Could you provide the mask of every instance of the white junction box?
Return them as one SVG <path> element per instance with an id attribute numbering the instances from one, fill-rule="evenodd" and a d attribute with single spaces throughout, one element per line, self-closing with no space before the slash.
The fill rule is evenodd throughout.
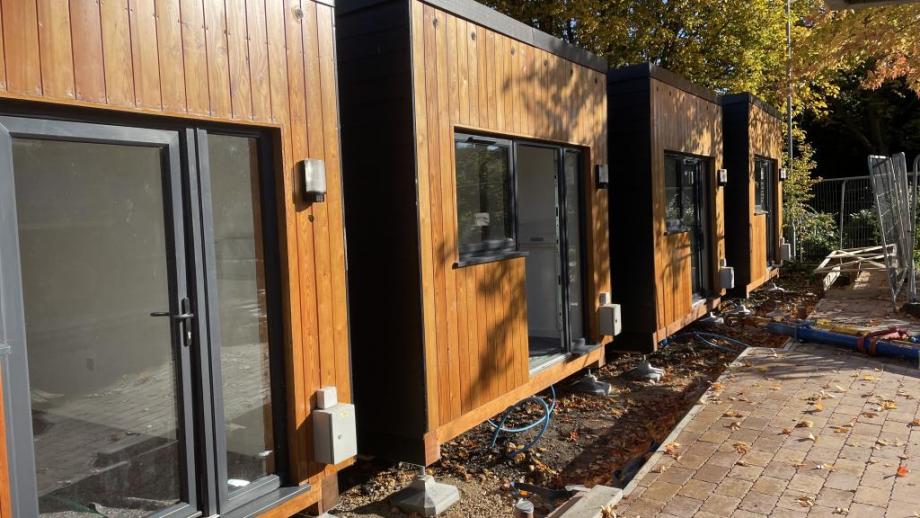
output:
<path id="1" fill-rule="evenodd" d="M 621 308 L 619 304 L 612 304 L 608 303 L 600 306 L 599 311 L 599 325 L 601 335 L 610 336 L 615 336 L 619 335 L 622 329 Z"/>
<path id="2" fill-rule="evenodd" d="M 326 408 L 318 408 L 313 411 L 314 443 L 315 460 L 320 463 L 332 465 L 338 464 L 352 457 L 357 455 L 356 426 L 355 406 L 351 404 L 341 403 L 336 403 Z M 330 402 L 328 391 L 324 396 L 324 403 Z M 332 401 L 335 397 L 333 390 Z M 320 391 L 329 389 L 325 388 Z"/>

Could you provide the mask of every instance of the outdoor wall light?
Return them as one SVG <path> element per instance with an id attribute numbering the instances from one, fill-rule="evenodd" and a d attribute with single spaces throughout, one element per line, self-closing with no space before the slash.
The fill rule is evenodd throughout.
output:
<path id="1" fill-rule="evenodd" d="M 717 169 L 717 181 L 719 186 L 725 186 L 728 182 L 728 173 L 727 169 Z"/>
<path id="2" fill-rule="evenodd" d="M 607 189 L 609 185 L 609 168 L 608 164 L 598 164 L 596 167 L 596 183 L 598 189 Z"/>
<path id="3" fill-rule="evenodd" d="M 325 165 L 323 160 L 315 159 L 306 159 L 299 163 L 302 178 L 304 195 L 306 201 L 311 202 L 324 202 L 326 193 L 326 180 Z"/>
<path id="4" fill-rule="evenodd" d="M 782 182 L 782 180 L 786 180 L 788 176 L 788 171 L 786 167 L 782 167 L 779 171 L 779 178 Z"/>

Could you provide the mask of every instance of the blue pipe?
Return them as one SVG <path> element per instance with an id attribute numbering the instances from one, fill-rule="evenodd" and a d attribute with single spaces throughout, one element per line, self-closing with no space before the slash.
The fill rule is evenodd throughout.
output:
<path id="1" fill-rule="evenodd" d="M 771 322 L 766 325 L 766 329 L 773 333 L 792 337 L 799 340 L 837 346 L 856 351 L 860 337 L 837 332 L 815 329 L 810 323 L 804 322 L 795 323 Z M 875 342 L 876 355 L 881 356 L 920 361 L 920 349 L 910 347 L 904 342 L 899 342 L 888 340 L 880 339 Z"/>
<path id="2" fill-rule="evenodd" d="M 541 429 L 531 441 L 522 447 L 512 452 L 515 454 L 529 450 L 535 444 L 540 440 L 547 430 L 551 422 L 552 416 L 556 408 L 556 401 L 557 401 L 555 388 L 552 384 L 550 388 L 552 400 L 552 405 L 546 403 L 545 399 L 538 396 L 532 396 L 508 408 L 503 414 L 498 422 L 489 419 L 488 423 L 495 428 L 491 441 L 490 448 L 494 448 L 500 434 L 504 432 L 513 434 L 527 431 L 542 425 Z M 508 428 L 504 426 L 506 421 L 516 409 L 520 407 L 528 401 L 533 401 L 539 404 L 543 407 L 544 413 L 542 417 L 527 425 L 515 428 Z"/>

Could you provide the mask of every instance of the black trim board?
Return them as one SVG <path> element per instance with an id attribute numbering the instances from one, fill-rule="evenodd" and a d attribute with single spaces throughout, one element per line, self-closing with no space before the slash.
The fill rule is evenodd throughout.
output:
<path id="1" fill-rule="evenodd" d="M 551 53 L 572 62 L 605 74 L 609 68 L 606 59 L 530 26 L 473 0 L 420 0 L 432 6 L 524 43 Z M 381 4 L 397 1 L 407 2 L 409 0 L 338 0 L 337 13 L 342 15 L 369 8 Z"/>
<path id="2" fill-rule="evenodd" d="M 720 102 L 718 94 L 706 88 L 696 84 L 676 73 L 652 63 L 642 63 L 622 67 L 610 70 L 607 75 L 608 85 L 613 83 L 630 81 L 636 79 L 655 79 L 693 95 L 717 104 Z"/>
<path id="3" fill-rule="evenodd" d="M 782 119 L 782 114 L 777 108 L 749 92 L 731 94 L 720 96 L 720 101 L 723 107 L 727 107 L 736 104 L 745 104 L 754 105 L 758 107 L 769 115 L 780 120 Z"/>
<path id="4" fill-rule="evenodd" d="M 411 58 L 411 27 L 408 1 L 366 2 L 363 9 L 347 9 L 342 1 L 337 9 L 337 64 L 340 80 L 340 106 L 345 214 L 354 402 L 356 406 L 359 452 L 376 454 L 393 460 L 418 461 L 417 454 L 407 459 L 396 443 L 376 442 L 375 437 L 421 438 L 427 430 L 427 388 L 425 383 L 423 319 Z"/>
<path id="5" fill-rule="evenodd" d="M 736 280 L 733 294 L 743 292 L 751 281 L 751 247 L 749 230 L 751 221 L 751 214 L 749 209 L 751 173 L 750 166 L 750 104 L 745 98 L 743 102 L 731 102 L 723 105 L 723 163 L 728 172 L 729 180 L 725 187 L 724 206 L 725 216 L 725 241 L 726 259 L 735 269 Z"/>

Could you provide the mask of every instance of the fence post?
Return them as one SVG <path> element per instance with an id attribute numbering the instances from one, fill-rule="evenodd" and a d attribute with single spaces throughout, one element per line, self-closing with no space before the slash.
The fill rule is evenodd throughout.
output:
<path id="1" fill-rule="evenodd" d="M 841 200 L 840 204 L 839 227 L 839 249 L 844 249 L 843 243 L 844 241 L 844 218 L 845 196 L 845 190 L 847 181 L 845 178 L 841 183 Z"/>

